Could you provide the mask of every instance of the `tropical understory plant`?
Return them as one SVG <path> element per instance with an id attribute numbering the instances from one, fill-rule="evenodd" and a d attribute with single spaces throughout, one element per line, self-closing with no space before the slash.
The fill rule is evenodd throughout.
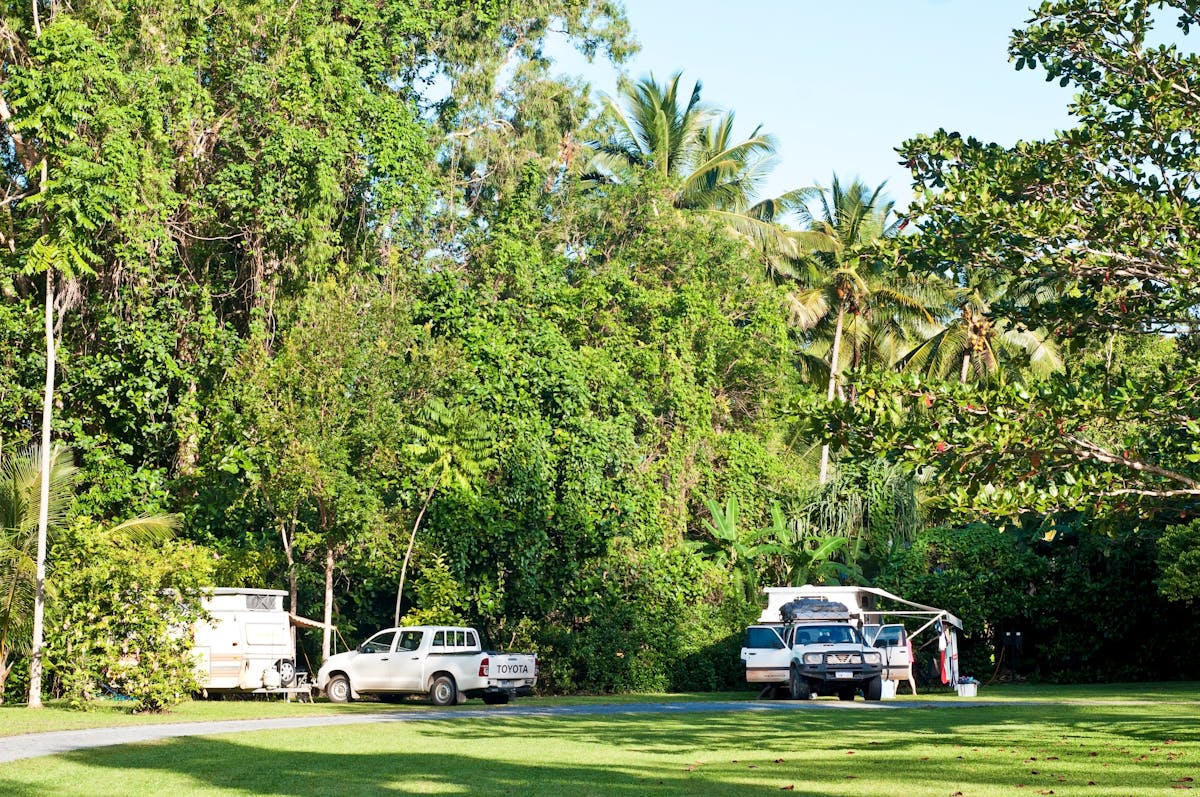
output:
<path id="1" fill-rule="evenodd" d="M 43 458 L 40 446 L 33 446 L 6 458 L 0 452 L 0 701 L 3 700 L 4 686 L 18 656 L 29 653 L 32 639 L 36 584 L 39 514 Z M 66 450 L 58 445 L 50 449 L 48 468 L 49 476 L 49 501 L 47 505 L 48 533 L 53 535 L 65 519 L 73 497 L 73 488 L 78 472 Z"/>

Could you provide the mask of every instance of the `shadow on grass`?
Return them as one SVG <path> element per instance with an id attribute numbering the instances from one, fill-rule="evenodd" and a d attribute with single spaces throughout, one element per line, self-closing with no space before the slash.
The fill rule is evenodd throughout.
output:
<path id="1" fill-rule="evenodd" d="M 688 795 L 697 793 L 697 782 L 679 767 L 668 769 L 647 765 L 613 765 L 558 762 L 524 763 L 487 759 L 483 749 L 479 757 L 448 753 L 321 753 L 269 750 L 209 737 L 201 737 L 128 747 L 118 751 L 89 750 L 65 755 L 64 759 L 92 771 L 107 769 L 118 775 L 114 780 L 103 777 L 90 784 L 78 783 L 78 794 L 119 794 L 140 792 L 161 773 L 172 776 L 168 787 L 174 793 L 208 793 L 219 789 L 236 793 L 289 795 L 475 793 L 498 795 L 554 795 L 587 794 L 619 795 L 672 794 Z M 0 793 L 14 797 L 40 797 L 48 792 L 45 786 L 16 782 L 0 777 Z M 711 790 L 705 785 L 705 794 L 736 794 L 742 791 Z"/>
<path id="2" fill-rule="evenodd" d="M 877 749 L 901 752 L 936 741 L 940 743 L 1005 746 L 1011 739 L 1028 737 L 1039 728 L 1050 738 L 1118 737 L 1133 743 L 1200 743 L 1200 717 L 1181 722 L 1181 713 L 1152 717 L 1143 709 L 1045 704 L 1029 706 L 913 707 L 874 709 L 806 708 L 692 715 L 686 714 L 656 715 L 652 721 L 635 722 L 635 715 L 615 715 L 612 722 L 586 716 L 558 716 L 559 730 L 581 741 L 658 753 L 683 752 L 689 754 L 729 746 L 767 749 L 778 741 L 782 733 L 810 737 L 812 749 L 843 750 L 868 741 Z M 449 739 L 468 734 L 474 738 L 500 740 L 514 735 L 537 735 L 546 721 L 538 717 L 508 717 L 503 724 L 491 719 L 464 718 L 451 724 L 433 723 L 425 732 Z M 468 731 L 462 723 L 473 723 Z"/>
<path id="3" fill-rule="evenodd" d="M 0 795 L 41 795 L 50 791 L 87 794 L 162 793 L 370 794 L 473 793 L 524 795 L 732 795 L 773 791 L 794 785 L 793 793 L 834 795 L 1004 792 L 1020 784 L 1044 792 L 1089 786 L 1166 788 L 1191 770 L 1200 740 L 1200 719 L 1181 709 L 1159 717 L 1135 709 L 1039 705 L 944 709 L 763 711 L 711 714 L 522 717 L 497 715 L 413 723 L 384 723 L 261 733 L 250 736 L 174 739 L 158 743 L 74 752 L 51 760 L 68 783 L 38 783 L 0 775 Z"/>

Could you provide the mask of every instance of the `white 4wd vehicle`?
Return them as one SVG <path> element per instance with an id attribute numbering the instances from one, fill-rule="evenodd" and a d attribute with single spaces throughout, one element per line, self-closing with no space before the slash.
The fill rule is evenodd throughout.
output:
<path id="1" fill-rule="evenodd" d="M 797 624 L 793 629 L 788 684 L 793 699 L 806 700 L 815 695 L 836 695 L 842 700 L 851 701 L 859 691 L 867 701 L 878 701 L 882 698 L 883 653 L 866 644 L 858 629 L 846 623 L 806 623 Z"/>
<path id="2" fill-rule="evenodd" d="M 780 608 L 782 623 L 750 626 L 741 658 L 746 662 L 748 682 L 785 685 L 793 699 L 806 700 L 816 695 L 835 695 L 844 700 L 852 700 L 860 692 L 867 701 L 881 700 L 886 664 L 885 653 L 867 643 L 858 628 L 851 624 L 847 607 L 840 603 L 802 597 Z"/>
<path id="3" fill-rule="evenodd" d="M 475 629 L 459 627 L 418 626 L 386 629 L 377 633 L 354 650 L 331 656 L 319 669 L 317 685 L 333 702 L 342 703 L 366 695 L 428 694 L 434 704 L 444 707 L 471 697 L 479 697 L 489 704 L 507 703 L 510 696 L 531 694 L 538 673 L 536 654 L 514 654 L 483 651 Z"/>

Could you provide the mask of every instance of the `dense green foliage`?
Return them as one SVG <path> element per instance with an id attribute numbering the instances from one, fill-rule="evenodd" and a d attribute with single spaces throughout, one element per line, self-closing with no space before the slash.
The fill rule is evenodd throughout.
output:
<path id="1" fill-rule="evenodd" d="M 479 623 L 495 645 L 531 646 L 543 654 L 543 684 L 558 691 L 705 689 L 739 682 L 738 637 L 764 584 L 873 580 L 964 617 L 966 661 L 984 676 L 1003 628 L 1026 632 L 1025 671 L 1049 679 L 1194 675 L 1186 601 L 1194 601 L 1200 419 L 1196 415 L 1195 278 L 1197 226 L 1196 56 L 1143 44 L 1152 11 L 1134 0 L 1048 2 L 1013 40 L 1014 59 L 1078 87 L 1077 127 L 1052 140 L 1004 148 L 943 131 L 905 143 L 918 200 L 903 219 L 879 191 L 853 181 L 766 199 L 754 195 L 775 143 L 763 130 L 738 139 L 731 114 L 648 77 L 595 104 L 587 86 L 554 76 L 542 50 L 555 30 L 587 54 L 623 59 L 633 45 L 620 7 L 600 0 L 318 4 L 251 0 L 149 10 L 135 3 L 7 4 L 2 9 L 0 263 L 0 445 L 31 439 L 45 366 L 40 305 L 52 287 L 59 349 L 54 434 L 74 448 L 80 477 L 70 533 L 54 546 L 49 642 L 57 689 L 84 697 L 105 680 L 156 709 L 187 689 L 187 672 L 175 667 L 197 590 L 206 583 L 288 588 L 294 610 L 338 627 L 301 640 L 310 659 L 394 621 Z M 25 651 L 29 529 L 6 521 L 0 560 L 7 595 L 0 668 Z M 155 551 L 121 545 L 97 529 L 132 513 L 180 514 L 181 540 Z M 134 594 L 148 610 L 110 628 Z M 125 671 L 132 650 L 157 676 Z M 1194 0 L 1163 5 L 1196 22 Z M 1138 667 L 1142 648 L 1155 650 L 1155 666 Z"/>
<path id="2" fill-rule="evenodd" d="M 161 711 L 199 691 L 191 655 L 190 625 L 202 617 L 200 590 L 211 583 L 211 555 L 190 543 L 133 536 L 125 529 L 103 530 L 83 520 L 58 537 L 56 552 L 58 594 L 71 599 L 54 601 L 50 622 L 48 657 L 65 696 L 81 707 L 107 690 L 131 698 L 138 710 Z"/>

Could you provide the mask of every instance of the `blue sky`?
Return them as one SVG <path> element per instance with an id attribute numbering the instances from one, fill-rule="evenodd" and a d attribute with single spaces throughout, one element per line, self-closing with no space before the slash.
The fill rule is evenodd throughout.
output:
<path id="1" fill-rule="evenodd" d="M 651 72 L 662 82 L 681 69 L 688 89 L 699 78 L 705 102 L 736 111 L 740 134 L 747 135 L 758 124 L 778 138 L 779 162 L 763 194 L 816 184 L 828 185 L 834 171 L 844 181 L 856 176 L 873 185 L 887 180 L 887 193 L 903 208 L 910 198 L 909 177 L 893 149 L 908 137 L 942 127 L 1003 144 L 1048 137 L 1068 125 L 1067 107 L 1072 91 L 1044 81 L 1043 73 L 1014 70 L 1006 51 L 1010 31 L 1029 18 L 1029 0 L 777 0 L 626 0 L 626 10 L 643 50 L 626 67 L 635 79 Z M 562 58 L 562 71 L 586 75 L 600 91 L 615 92 L 616 72 L 610 67 L 587 66 L 582 59 Z"/>

